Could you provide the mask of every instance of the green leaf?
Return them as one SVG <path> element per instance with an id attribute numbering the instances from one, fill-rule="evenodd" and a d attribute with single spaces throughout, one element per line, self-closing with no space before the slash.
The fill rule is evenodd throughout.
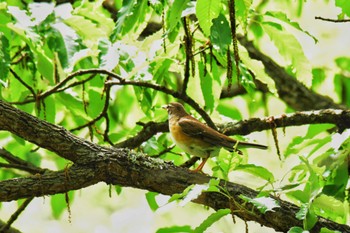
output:
<path id="1" fill-rule="evenodd" d="M 305 194 L 303 191 L 299 190 L 293 190 L 295 191 L 290 191 L 286 193 L 286 196 L 291 199 L 297 201 L 295 202 L 304 203 L 308 202 L 308 194 Z"/>
<path id="2" fill-rule="evenodd" d="M 139 102 L 139 104 L 144 114 L 150 118 L 153 118 L 154 116 L 154 111 L 152 111 L 153 104 L 153 100 L 152 96 L 154 91 L 151 89 L 140 87 L 134 86 L 134 90 L 136 95 Z"/>
<path id="3" fill-rule="evenodd" d="M 349 18 L 350 16 L 350 5 L 348 1 L 349 0 L 335 0 L 335 4 L 336 6 L 341 8 L 343 13 L 347 15 Z"/>
<path id="4" fill-rule="evenodd" d="M 246 49 L 242 47 L 240 47 L 240 57 L 242 61 L 242 63 L 246 65 L 254 74 L 256 79 L 257 79 L 266 84 L 270 92 L 274 94 L 277 94 L 277 91 L 274 80 L 268 75 L 265 72 L 265 67 L 260 61 L 253 59 L 251 59 Z"/>
<path id="5" fill-rule="evenodd" d="M 251 0 L 236 0 L 234 1 L 235 3 L 236 17 L 239 21 L 240 24 L 241 22 L 244 26 L 245 25 L 247 24 L 247 20 L 249 17 L 248 18 L 249 11 L 253 1 Z"/>
<path id="6" fill-rule="evenodd" d="M 177 193 L 173 194 L 169 200 L 168 199 L 168 203 L 175 201 L 180 200 L 188 194 L 190 190 L 194 187 L 194 184 L 189 186 L 181 193 Z"/>
<path id="7" fill-rule="evenodd" d="M 163 228 L 158 229 L 156 232 L 157 233 L 180 233 L 178 232 L 184 233 L 189 232 L 187 233 L 192 233 L 193 231 L 190 226 L 186 225 L 187 226 L 175 226 Z"/>
<path id="8" fill-rule="evenodd" d="M 242 195 L 240 195 L 240 198 L 254 205 L 260 212 L 264 214 L 268 211 L 273 211 L 273 208 L 277 208 L 280 207 L 279 203 L 275 199 L 268 197 L 249 198 L 249 197 Z"/>
<path id="9" fill-rule="evenodd" d="M 205 75 L 204 73 L 205 65 L 201 60 L 198 64 L 200 80 L 200 84 L 203 96 L 205 103 L 205 107 L 211 111 L 214 109 L 214 104 L 213 87 L 213 79 L 208 71 Z"/>
<path id="10" fill-rule="evenodd" d="M 309 209 L 309 210 L 306 215 L 306 217 L 303 222 L 304 229 L 308 230 L 312 229 L 317 222 L 318 220 L 318 218 L 314 212 L 315 211 L 313 211 Z"/>
<path id="11" fill-rule="evenodd" d="M 145 19 L 146 19 L 146 15 L 148 11 L 147 0 L 124 0 L 123 2 L 123 6 L 118 12 L 118 20 L 114 29 L 111 35 L 111 41 L 113 41 L 114 42 L 117 38 L 127 34 L 130 31 L 135 29 L 141 32 L 146 25 L 147 23 Z"/>
<path id="12" fill-rule="evenodd" d="M 173 4 L 172 5 L 169 10 L 166 20 L 168 32 L 172 32 L 178 24 L 182 16 L 182 12 L 184 11 L 186 7 L 189 2 L 189 0 L 174 0 Z"/>
<path id="13" fill-rule="evenodd" d="M 146 199 L 152 211 L 156 211 L 159 207 L 159 205 L 157 203 L 156 199 L 155 199 L 158 194 L 159 193 L 153 192 L 147 192 L 146 195 Z"/>
<path id="14" fill-rule="evenodd" d="M 10 64 L 11 60 L 10 59 L 10 55 L 9 42 L 7 38 L 5 36 L 3 32 L 0 32 L 0 75 L 1 73 L 0 79 L 2 80 L 6 80 L 8 72 L 9 72 Z"/>
<path id="15" fill-rule="evenodd" d="M 57 122 L 55 122 L 56 114 L 56 103 L 55 99 L 53 95 L 49 96 L 43 100 L 45 105 L 45 108 L 42 108 L 42 115 L 44 115 L 43 119 L 44 118 L 47 121 L 54 124 Z"/>
<path id="16" fill-rule="evenodd" d="M 280 11 L 267 11 L 265 14 L 265 15 L 270 16 L 283 22 L 288 24 L 289 25 L 302 32 L 314 39 L 315 44 L 316 43 L 318 42 L 317 38 L 312 35 L 307 31 L 303 30 L 297 22 L 291 21 L 285 13 Z"/>
<path id="17" fill-rule="evenodd" d="M 208 228 L 223 217 L 231 213 L 231 210 L 229 209 L 219 209 L 219 210 L 212 214 L 197 227 L 193 230 L 193 233 L 201 233 L 205 232 Z"/>
<path id="18" fill-rule="evenodd" d="M 312 71 L 313 78 L 312 83 L 312 88 L 316 88 L 320 87 L 320 86 L 326 79 L 326 74 L 325 69 L 321 68 L 313 68 Z"/>
<path id="19" fill-rule="evenodd" d="M 300 210 L 296 213 L 296 217 L 297 219 L 302 220 L 306 219 L 306 217 L 308 210 L 308 204 L 304 203 L 303 203 L 300 208 Z"/>
<path id="20" fill-rule="evenodd" d="M 221 10 L 221 1 L 215 0 L 197 0 L 196 9 L 196 15 L 198 19 L 199 24 L 203 31 L 206 36 L 210 36 L 210 29 L 212 24 L 212 20 L 218 17 Z"/>
<path id="21" fill-rule="evenodd" d="M 254 22 L 253 22 L 248 26 L 250 27 L 250 31 L 253 32 L 254 36 L 258 39 L 262 38 L 263 34 L 263 29 L 260 23 Z"/>
<path id="22" fill-rule="evenodd" d="M 336 65 L 343 71 L 347 71 L 350 72 L 350 58 L 346 57 L 338 57 L 340 58 L 336 58 L 335 61 Z"/>
<path id="23" fill-rule="evenodd" d="M 54 69 L 52 60 L 48 57 L 42 49 L 38 48 L 35 52 L 36 52 L 35 54 L 37 58 L 36 61 L 36 65 L 39 72 L 47 79 L 51 81 L 53 80 L 53 74 L 54 72 L 53 67 Z"/>
<path id="24" fill-rule="evenodd" d="M 248 93 L 249 95 L 253 95 L 256 89 L 255 82 L 254 84 L 254 79 L 251 74 L 248 70 L 244 63 L 239 62 L 240 75 L 239 80 L 241 85 L 243 86 Z"/>
<path id="25" fill-rule="evenodd" d="M 217 106 L 217 111 L 222 115 L 228 117 L 229 117 L 234 120 L 241 120 L 242 118 L 241 112 L 230 102 L 225 103 L 225 101 L 220 101 L 218 107 Z"/>
<path id="26" fill-rule="evenodd" d="M 68 72 L 72 71 L 74 66 L 81 58 L 77 58 L 77 55 L 86 48 L 81 43 L 80 37 L 77 34 L 72 28 L 67 25 L 63 23 L 58 23 L 53 25 L 52 26 L 53 30 L 48 39 L 48 43 L 52 50 L 57 51 L 62 65 Z"/>
<path id="27" fill-rule="evenodd" d="M 207 190 L 209 192 L 220 192 L 219 186 L 220 184 L 220 179 L 218 178 L 212 178 L 211 180 L 210 178 L 209 185 L 209 186 Z"/>
<path id="28" fill-rule="evenodd" d="M 310 233 L 308 231 L 304 231 L 301 227 L 292 227 L 292 229 L 291 227 L 287 233 Z"/>
<path id="29" fill-rule="evenodd" d="M 63 103 L 66 109 L 75 116 L 74 120 L 78 123 L 82 118 L 86 120 L 91 120 L 91 118 L 87 116 L 84 110 L 84 106 L 82 101 L 76 97 L 66 93 L 62 92 L 61 92 L 54 97 L 61 103 Z"/>
<path id="30" fill-rule="evenodd" d="M 274 43 L 278 50 L 280 54 L 284 57 L 286 61 L 291 63 L 293 69 L 295 69 L 295 73 L 298 80 L 300 81 L 308 87 L 310 87 L 312 83 L 312 69 L 310 63 L 306 57 L 300 44 L 293 34 L 288 32 L 282 28 L 279 30 L 275 27 L 276 23 L 267 22 L 262 24 L 263 29 Z"/>
<path id="31" fill-rule="evenodd" d="M 226 54 L 227 49 L 228 51 L 228 46 L 230 45 L 232 40 L 231 37 L 231 33 L 229 24 L 224 15 L 220 14 L 218 17 L 212 20 L 213 25 L 211 26 L 210 31 L 210 40 L 213 45 L 213 48 L 217 50 L 222 55 Z"/>
<path id="32" fill-rule="evenodd" d="M 263 167 L 252 164 L 240 164 L 239 166 L 235 168 L 236 171 L 240 170 L 241 171 L 246 172 L 261 178 L 269 182 L 274 182 L 274 177 L 272 173 L 270 171 Z"/>
<path id="33" fill-rule="evenodd" d="M 342 232 L 335 230 L 330 230 L 326 228 L 321 228 L 321 229 L 320 233 L 342 233 Z"/>
<path id="34" fill-rule="evenodd" d="M 312 139 L 316 137 L 318 135 L 325 132 L 326 131 L 334 127 L 334 125 L 332 124 L 312 124 L 314 125 L 310 125 L 308 128 L 307 134 L 305 135 L 304 139 Z"/>
<path id="35" fill-rule="evenodd" d="M 52 214 L 55 219 L 59 219 L 61 216 L 64 210 L 67 209 L 67 206 L 65 194 L 56 194 L 52 196 L 51 195 L 50 202 L 51 206 Z M 74 192 L 68 192 L 70 205 L 71 204 L 74 196 Z"/>
<path id="36" fill-rule="evenodd" d="M 120 195 L 123 189 L 123 187 L 118 185 L 114 185 L 116 193 L 119 195 Z"/>
<path id="37" fill-rule="evenodd" d="M 325 195 L 322 194 L 316 198 L 315 199 L 312 203 L 312 207 L 316 214 L 323 217 L 342 224 L 346 224 L 347 219 L 347 215 L 349 212 L 349 207 L 346 203 L 336 199 L 334 197 Z"/>

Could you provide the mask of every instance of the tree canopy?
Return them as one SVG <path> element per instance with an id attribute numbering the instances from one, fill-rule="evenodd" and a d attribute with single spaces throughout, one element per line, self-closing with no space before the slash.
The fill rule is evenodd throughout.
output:
<path id="1" fill-rule="evenodd" d="M 58 231 L 79 232 L 233 232 L 350 232 L 349 222 L 350 80 L 350 51 L 347 44 L 350 12 L 349 4 L 343 0 L 328 1 L 208 0 L 125 0 L 37 2 L 10 0 L 0 4 L 0 232 L 36 232 L 55 227 Z M 198 158 L 185 153 L 175 145 L 168 133 L 167 112 L 161 107 L 170 102 L 180 102 L 195 117 L 215 129 L 238 140 L 258 143 L 270 147 L 266 152 L 247 148 L 241 153 L 221 151 L 219 156 L 209 159 L 201 174 L 191 171 L 191 167 L 198 163 Z M 33 206 L 42 212 L 35 214 Z"/>

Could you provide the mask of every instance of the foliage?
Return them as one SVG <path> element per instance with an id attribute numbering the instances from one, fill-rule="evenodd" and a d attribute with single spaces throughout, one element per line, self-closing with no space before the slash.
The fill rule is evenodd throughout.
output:
<path id="1" fill-rule="evenodd" d="M 247 48 L 241 45 L 235 36 L 245 34 L 261 52 L 273 46 L 271 56 L 297 81 L 316 92 L 330 95 L 349 109 L 350 103 L 350 57 L 346 56 L 333 57 L 334 67 L 317 67 L 308 59 L 301 40 L 311 40 L 313 44 L 322 40 L 306 29 L 298 20 L 307 1 L 300 1 L 295 8 L 292 1 L 271 1 L 265 5 L 264 1 L 241 0 L 231 1 L 200 0 L 196 1 L 134 0 L 112 1 L 118 7 L 117 20 L 113 21 L 111 14 L 100 1 L 79 1 L 57 5 L 53 3 L 38 3 L 14 0 L 0 3 L 0 98 L 31 114 L 72 131 L 79 136 L 102 145 L 115 145 L 138 134 L 147 122 L 153 121 L 158 122 L 165 121 L 167 116 L 160 106 L 172 101 L 182 101 L 188 104 L 184 107 L 196 117 L 206 121 L 205 109 L 215 122 L 241 120 L 245 118 L 262 117 L 274 113 L 280 114 L 292 110 L 280 100 L 275 81 L 265 71 L 262 63 L 249 57 Z M 301 232 L 312 229 L 319 215 L 345 225 L 349 220 L 349 190 L 348 157 L 350 148 L 349 129 L 341 133 L 328 133 L 335 125 L 315 124 L 303 128 L 298 132 L 286 132 L 288 140 L 278 131 L 283 156 L 281 161 L 275 156 L 273 139 L 262 132 L 256 137 L 261 144 L 270 144 L 269 152 L 261 155 L 268 157 L 270 164 L 254 155 L 255 151 L 244 151 L 243 155 L 225 152 L 208 162 L 208 171 L 218 177 L 239 182 L 236 177 L 242 175 L 252 187 L 257 187 L 263 196 L 280 195 L 299 205 L 300 209 L 296 217 L 304 222 L 303 228 L 295 227 L 289 232 Z M 16 156 L 37 166 L 53 162 L 51 169 L 64 169 L 67 163 L 64 159 L 6 132 L 0 132 L 1 145 Z M 167 160 L 179 165 L 188 160 L 188 156 L 178 156 L 182 151 L 176 147 L 167 151 L 172 144 L 170 136 L 156 134 L 136 147 L 147 154 Z M 223 216 L 229 214 L 229 210 L 221 210 L 212 214 L 197 227 L 187 225 L 165 226 L 156 232 L 203 232 Z M 219 192 L 212 183 L 190 187 L 183 193 L 172 197 L 170 201 L 178 200 L 181 205 L 185 205 L 206 191 Z M 241 197 L 264 213 L 273 209 L 278 203 L 271 203 L 268 197 Z M 65 207 L 62 203 L 62 197 L 52 196 L 51 203 L 53 216 L 59 219 Z M 243 94 L 222 98 L 222 90 L 227 88 L 229 80 L 233 81 L 232 89 L 243 87 Z M 0 169 L 1 180 L 24 175 L 16 169 Z M 342 11 L 338 18 L 349 17 L 349 7 L 346 1 L 337 0 L 334 7 L 338 6 Z M 146 197 L 151 209 L 155 212 L 159 207 L 156 193 L 148 193 Z M 160 24 L 160 29 L 148 33 L 149 22 Z M 230 2 L 235 2 L 235 19 L 230 18 Z M 322 93 L 324 87 L 333 82 L 332 90 Z M 288 8 L 289 12 L 274 10 L 277 6 Z M 232 31 L 232 20 L 236 20 L 236 35 Z M 237 44 L 240 57 L 236 58 L 233 51 Z M 114 72 L 114 76 L 100 70 Z M 261 85 L 266 86 L 267 90 L 260 90 Z"/>

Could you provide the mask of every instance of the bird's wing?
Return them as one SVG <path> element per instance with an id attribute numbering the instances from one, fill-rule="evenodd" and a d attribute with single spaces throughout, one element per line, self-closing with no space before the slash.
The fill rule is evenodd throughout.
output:
<path id="1" fill-rule="evenodd" d="M 224 148 L 232 151 L 234 146 L 236 142 L 237 141 L 233 139 L 228 137 L 227 136 L 220 133 L 190 116 L 186 116 L 188 117 L 182 117 L 178 122 L 184 133 L 189 136 L 195 138 L 202 140 L 207 143 L 213 145 L 213 146 L 224 147 Z"/>
<path id="2" fill-rule="evenodd" d="M 178 122 L 182 129 L 185 134 L 194 138 L 200 139 L 205 142 L 214 146 L 222 147 L 230 151 L 234 151 L 234 148 L 238 140 L 233 139 L 213 129 L 194 118 L 190 116 L 186 116 L 181 118 Z M 238 141 L 238 148 L 248 148 L 267 149 L 267 146 L 248 142 L 244 142 Z M 235 149 L 238 151 L 240 150 Z"/>

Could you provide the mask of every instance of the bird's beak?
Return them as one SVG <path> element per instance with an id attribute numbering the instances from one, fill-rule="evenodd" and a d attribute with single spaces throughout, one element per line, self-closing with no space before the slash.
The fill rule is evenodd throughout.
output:
<path id="1" fill-rule="evenodd" d="M 164 105 L 160 108 L 166 109 L 167 110 L 168 109 L 168 105 Z"/>

